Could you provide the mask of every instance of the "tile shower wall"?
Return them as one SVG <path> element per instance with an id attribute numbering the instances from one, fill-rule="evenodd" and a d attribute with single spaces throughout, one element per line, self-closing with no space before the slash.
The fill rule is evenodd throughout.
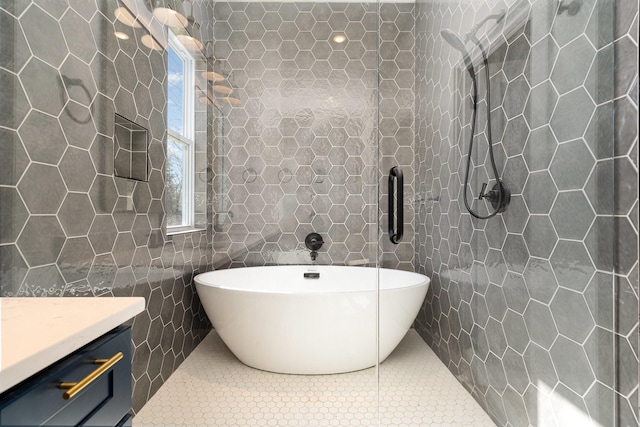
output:
<path id="1" fill-rule="evenodd" d="M 577 13 L 557 13 L 558 2 L 534 1 L 526 24 L 491 54 L 493 127 L 501 173 L 514 194 L 508 211 L 487 221 L 473 221 L 462 205 L 463 151 L 468 146 L 469 118 L 468 82 L 459 65 L 462 56 L 443 42 L 440 32 L 446 28 L 463 34 L 491 11 L 499 11 L 505 4 L 490 1 L 468 6 L 456 3 L 419 0 L 416 6 L 416 107 L 417 199 L 423 200 L 417 215 L 417 270 L 432 276 L 432 284 L 415 328 L 499 425 L 613 425 L 614 399 L 620 410 L 616 425 L 638 426 L 638 171 L 637 136 L 638 74 L 638 2 L 617 2 L 603 1 L 582 1 Z M 476 192 L 490 174 L 479 167 L 473 172 L 485 176 L 470 183 Z M 472 160 L 482 165 L 486 148 Z M 611 26 L 615 16 L 615 34 Z"/>
<path id="2" fill-rule="evenodd" d="M 304 246 L 305 236 L 312 231 L 320 233 L 326 241 L 316 260 L 321 264 L 343 264 L 348 261 L 366 259 L 375 262 L 377 234 L 377 98 L 376 94 L 378 27 L 377 5 L 373 3 L 262 3 L 216 2 L 214 8 L 215 66 L 228 80 L 221 83 L 234 88 L 233 96 L 241 100 L 240 105 L 222 107 L 223 137 L 216 146 L 216 229 L 214 235 L 214 263 L 215 267 L 297 263 L 310 263 L 309 251 Z M 413 165 L 413 4 L 382 5 L 381 18 L 381 153 L 384 174 L 394 163 L 404 168 L 408 188 L 412 187 Z M 390 266 L 413 269 L 413 228 L 408 226 L 406 244 L 382 246 Z M 347 41 L 339 44 L 332 39 L 336 34 L 345 34 Z M 406 221 L 412 223 L 412 213 Z"/>
<path id="3" fill-rule="evenodd" d="M 134 410 L 138 410 L 194 348 L 210 328 L 195 292 L 192 277 L 197 272 L 211 267 L 211 230 L 169 237 L 164 234 L 165 225 L 163 200 L 165 149 L 166 68 L 163 54 L 148 49 L 139 42 L 140 33 L 114 20 L 114 9 L 120 5 L 115 0 L 83 1 L 21 1 L 0 1 L 0 100 L 0 296 L 78 296 L 144 296 L 147 309 L 133 320 L 133 355 Z M 114 176 L 113 153 L 114 112 L 122 115 L 149 130 L 149 182 L 128 180 Z M 198 139 L 205 142 L 197 150 L 207 152 L 206 128 L 198 127 Z M 117 30 L 130 34 L 129 40 L 118 40 L 112 34 Z M 197 120 L 206 122 L 206 108 L 199 107 Z"/>

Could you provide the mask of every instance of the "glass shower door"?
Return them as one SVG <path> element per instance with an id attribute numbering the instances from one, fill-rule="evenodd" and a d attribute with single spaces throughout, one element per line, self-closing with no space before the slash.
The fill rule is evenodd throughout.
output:
<path id="1" fill-rule="evenodd" d="M 320 280 L 306 279 L 300 286 L 314 286 L 330 274 L 322 267 L 353 265 L 376 267 L 378 236 L 377 199 L 377 142 L 376 138 L 378 21 L 376 3 L 293 2 L 216 2 L 213 6 L 213 70 L 222 75 L 239 103 L 230 104 L 221 96 L 216 96 L 221 109 L 216 162 L 215 228 L 213 236 L 214 268 L 277 266 L 303 272 L 319 272 Z M 309 425 L 327 423 L 377 425 L 377 371 L 375 367 L 354 372 L 330 375 L 289 375 L 261 373 L 265 379 L 275 383 L 274 390 L 263 390 L 252 384 L 246 384 L 247 391 L 261 399 L 270 399 L 276 417 L 294 417 L 288 422 Z M 340 291 L 340 302 L 327 308 L 323 318 L 312 321 L 327 325 L 332 321 L 330 313 L 339 311 L 353 323 L 339 326 L 343 330 L 362 323 L 366 345 L 356 351 L 369 353 L 373 365 L 376 360 L 376 290 L 374 269 L 362 270 L 369 273 L 368 295 Z M 313 232 L 323 241 L 313 257 L 306 243 Z M 366 319 L 357 319 L 352 312 L 366 312 Z M 331 298 L 321 293 L 312 296 L 322 301 Z M 299 323 L 304 325 L 306 313 L 299 313 Z"/>
<path id="2" fill-rule="evenodd" d="M 410 329 L 390 354 L 389 342 L 397 332 L 401 337 L 407 327 L 411 326 L 417 310 L 425 296 L 418 288 L 390 289 L 396 286 L 409 286 L 404 276 L 390 276 L 395 273 L 415 272 L 415 179 L 417 166 L 414 146 L 415 134 L 415 59 L 414 48 L 415 4 L 408 2 L 383 2 L 378 2 L 378 16 L 380 28 L 378 57 L 379 65 L 378 88 L 378 145 L 377 149 L 378 165 L 378 264 L 379 268 L 378 331 L 379 357 L 378 376 L 378 400 L 380 425 L 427 425 L 436 420 L 425 418 L 424 403 L 431 392 L 425 379 L 428 374 L 423 368 L 429 366 L 420 362 L 427 347 L 414 328 Z"/>

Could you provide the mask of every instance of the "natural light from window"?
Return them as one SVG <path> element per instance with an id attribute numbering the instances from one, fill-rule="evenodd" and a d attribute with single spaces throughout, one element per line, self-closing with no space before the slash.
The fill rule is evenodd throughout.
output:
<path id="1" fill-rule="evenodd" d="M 165 200 L 168 233 L 186 231 L 194 228 L 194 97 L 194 60 L 185 47 L 181 45 L 173 33 L 169 32 L 169 44 L 167 50 L 167 145 Z"/>

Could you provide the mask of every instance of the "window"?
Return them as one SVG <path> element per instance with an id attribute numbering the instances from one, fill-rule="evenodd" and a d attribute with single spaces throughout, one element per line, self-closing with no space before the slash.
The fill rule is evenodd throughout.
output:
<path id="1" fill-rule="evenodd" d="M 165 199 L 167 223 L 167 233 L 174 233 L 194 229 L 194 141 L 194 59 L 173 33 L 169 30 L 169 43 L 167 49 L 168 56 L 167 65 L 167 134 L 166 151 L 167 155 L 166 162 Z"/>

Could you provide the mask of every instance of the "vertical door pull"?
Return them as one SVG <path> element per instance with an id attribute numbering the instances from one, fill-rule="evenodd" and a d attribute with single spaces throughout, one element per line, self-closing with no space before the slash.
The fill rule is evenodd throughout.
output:
<path id="1" fill-rule="evenodd" d="M 403 235 L 403 224 L 404 220 L 403 209 L 403 174 L 400 168 L 395 166 L 390 169 L 388 180 L 388 229 L 390 241 L 395 244 L 399 243 Z M 397 181 L 397 191 L 394 183 Z M 396 204 L 396 191 L 397 193 L 397 207 Z"/>

